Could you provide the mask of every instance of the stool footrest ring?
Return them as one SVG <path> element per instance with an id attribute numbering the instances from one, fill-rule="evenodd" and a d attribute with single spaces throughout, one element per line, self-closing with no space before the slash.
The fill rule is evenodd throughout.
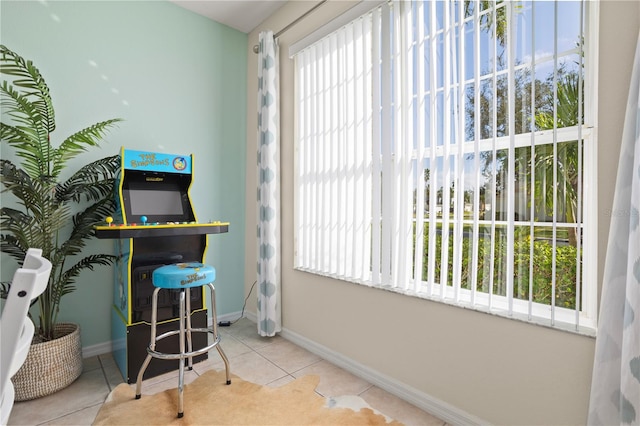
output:
<path id="1" fill-rule="evenodd" d="M 159 352 L 148 347 L 147 346 L 147 351 L 152 357 L 160 359 L 170 360 L 183 359 L 188 358 L 202 354 L 208 352 L 215 347 L 220 343 L 220 336 L 217 336 L 214 342 L 202 348 L 190 352 L 180 353 L 169 353 Z M 179 329 L 177 332 L 168 332 L 156 338 L 156 342 L 162 339 L 171 335 L 179 333 Z M 190 330 L 193 332 L 204 332 L 213 334 L 212 330 L 201 328 L 195 328 Z"/>
<path id="2" fill-rule="evenodd" d="M 156 336 L 155 342 L 157 343 L 159 341 L 167 337 L 174 335 L 180 334 L 180 330 L 171 330 L 160 335 Z M 210 328 L 193 328 L 192 327 L 191 332 L 198 332 L 209 333 L 213 334 L 213 330 Z M 218 339 L 219 341 L 219 336 Z"/>

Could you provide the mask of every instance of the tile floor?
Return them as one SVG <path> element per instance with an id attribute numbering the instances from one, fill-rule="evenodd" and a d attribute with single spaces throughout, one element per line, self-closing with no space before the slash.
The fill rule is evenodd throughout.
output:
<path id="1" fill-rule="evenodd" d="M 307 374 L 318 374 L 321 379 L 316 392 L 323 396 L 358 395 L 374 408 L 390 417 L 409 425 L 444 425 L 445 422 L 378 388 L 281 337 L 263 338 L 258 336 L 254 323 L 246 319 L 242 319 L 228 327 L 221 328 L 222 346 L 230 361 L 232 373 L 247 381 L 270 386 L 279 386 Z M 15 403 L 7 425 L 91 425 L 106 397 L 114 387 L 124 381 L 110 353 L 85 359 L 83 375 L 69 387 L 53 395 L 30 401 Z M 177 371 L 145 380 L 142 393 L 149 394 L 177 387 Z M 194 370 L 185 374 L 185 382 L 189 383 L 208 369 L 222 370 L 225 366 L 214 350 L 209 359 L 194 365 Z"/>

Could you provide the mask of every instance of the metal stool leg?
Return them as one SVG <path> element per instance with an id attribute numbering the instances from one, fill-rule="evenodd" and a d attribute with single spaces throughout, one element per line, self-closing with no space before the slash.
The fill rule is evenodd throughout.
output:
<path id="1" fill-rule="evenodd" d="M 177 417 L 182 418 L 184 414 L 184 406 L 183 393 L 184 383 L 185 351 L 185 291 L 183 288 L 180 292 L 180 300 L 179 304 L 180 316 L 179 324 L 180 328 L 179 341 L 180 354 L 182 355 L 179 360 L 179 374 L 178 397 L 178 412 Z"/>
<path id="2" fill-rule="evenodd" d="M 155 350 L 156 338 L 157 312 L 157 302 L 158 294 L 161 288 L 155 288 L 152 297 L 152 308 L 151 329 L 151 333 L 149 347 L 151 350 Z M 152 358 L 151 354 L 148 354 L 145 359 L 141 368 L 138 374 L 136 384 L 136 394 L 135 398 L 140 399 L 141 395 L 141 391 L 142 381 L 144 373 L 150 362 Z"/>
<path id="3" fill-rule="evenodd" d="M 212 282 L 208 284 L 210 289 L 211 307 L 213 327 L 213 336 L 216 341 L 219 339 L 218 332 L 217 316 L 215 298 L 215 288 Z M 228 359 L 224 352 L 219 344 L 217 344 L 216 348 L 222 359 L 225 365 L 226 377 L 226 384 L 229 385 L 231 384 L 230 375 L 230 368 Z"/>
<path id="4" fill-rule="evenodd" d="M 190 353 L 193 351 L 192 338 L 191 310 L 190 295 L 190 288 L 186 288 L 186 322 L 187 352 Z M 188 369 L 189 371 L 193 370 L 193 355 L 188 358 Z M 202 289 L 199 290 L 202 291 Z"/>

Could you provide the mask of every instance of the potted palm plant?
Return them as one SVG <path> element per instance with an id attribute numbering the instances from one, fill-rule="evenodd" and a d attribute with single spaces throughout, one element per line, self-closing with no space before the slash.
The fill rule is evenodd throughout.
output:
<path id="1" fill-rule="evenodd" d="M 114 177 L 119 165 L 118 156 L 110 156 L 87 164 L 72 173 L 67 168 L 69 161 L 91 148 L 97 148 L 108 130 L 121 120 L 115 119 L 99 122 L 73 134 L 54 146 L 51 136 L 56 127 L 54 109 L 47 84 L 34 64 L 2 45 L 0 49 L 0 73 L 9 80 L 3 79 L 0 89 L 2 116 L 0 127 L 3 157 L 0 161 L 0 176 L 3 188 L 2 196 L 0 246 L 2 251 L 20 262 L 29 248 L 40 248 L 44 257 L 50 260 L 53 266 L 47 288 L 37 300 L 38 314 L 35 336 L 27 359 L 13 379 L 17 400 L 27 400 L 50 394 L 67 386 L 79 376 L 82 370 L 82 360 L 79 325 L 58 322 L 62 298 L 75 290 L 76 280 L 83 270 L 111 264 L 116 258 L 111 254 L 83 254 L 87 242 L 93 235 L 93 226 L 114 211 L 113 191 Z M 2 283 L 1 290 L 5 296 L 11 283 Z M 13 154 L 15 163 L 7 158 L 9 153 Z"/>

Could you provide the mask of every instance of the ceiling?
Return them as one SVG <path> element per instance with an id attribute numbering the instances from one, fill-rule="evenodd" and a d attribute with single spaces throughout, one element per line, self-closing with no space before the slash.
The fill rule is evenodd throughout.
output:
<path id="1" fill-rule="evenodd" d="M 264 20 L 288 1 L 284 0 L 169 0 L 177 5 L 213 20 L 238 30 L 245 33 L 249 33 L 254 29 Z"/>

